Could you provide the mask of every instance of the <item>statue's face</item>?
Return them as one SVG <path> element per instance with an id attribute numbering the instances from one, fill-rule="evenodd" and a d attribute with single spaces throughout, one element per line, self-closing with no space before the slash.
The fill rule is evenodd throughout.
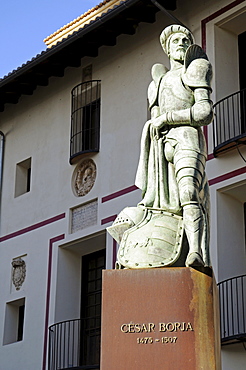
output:
<path id="1" fill-rule="evenodd" d="M 170 35 L 169 46 L 169 55 L 170 59 L 181 62 L 184 61 L 185 52 L 191 44 L 191 42 L 187 36 L 183 33 L 174 33 L 171 37 Z"/>

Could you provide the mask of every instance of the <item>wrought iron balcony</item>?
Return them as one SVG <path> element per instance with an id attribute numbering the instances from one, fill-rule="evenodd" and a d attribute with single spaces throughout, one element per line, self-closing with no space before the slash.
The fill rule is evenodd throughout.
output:
<path id="1" fill-rule="evenodd" d="M 100 344 L 101 324 L 101 320 L 100 316 L 83 319 L 77 319 L 60 322 L 49 327 L 49 356 L 48 363 L 49 365 L 48 370 L 84 370 L 99 369 L 100 357 Z"/>
<path id="2" fill-rule="evenodd" d="M 221 340 L 222 344 L 228 344 L 246 341 L 246 275 L 242 275 L 237 277 L 231 278 L 223 281 L 218 284 L 219 290 L 220 308 L 221 330 Z"/>
<path id="3" fill-rule="evenodd" d="M 216 156 L 220 153 L 224 152 L 235 147 L 240 144 L 246 144 L 246 89 L 236 92 L 217 102 L 214 106 L 215 117 L 213 123 L 213 133 L 214 155 Z"/>

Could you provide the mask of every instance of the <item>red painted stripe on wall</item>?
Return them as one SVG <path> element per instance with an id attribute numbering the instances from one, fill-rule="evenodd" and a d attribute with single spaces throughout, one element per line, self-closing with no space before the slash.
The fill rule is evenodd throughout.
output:
<path id="1" fill-rule="evenodd" d="M 118 197 L 126 194 L 130 192 L 134 191 L 138 189 L 135 185 L 133 185 L 131 186 L 116 192 L 104 197 L 102 197 L 101 202 L 103 203 Z"/>
<path id="2" fill-rule="evenodd" d="M 246 173 L 246 166 L 238 169 L 225 174 L 217 177 L 210 180 L 209 179 L 209 184 L 210 186 L 215 184 L 229 179 L 242 174 L 245 173 Z"/>
<path id="3" fill-rule="evenodd" d="M 43 357 L 43 361 L 42 370 L 46 369 L 47 350 L 48 338 L 48 327 L 49 315 L 50 299 L 51 281 L 52 263 L 53 245 L 54 243 L 62 240 L 65 238 L 65 234 L 63 234 L 49 240 L 49 244 L 48 265 L 47 285 L 46 294 L 46 304 L 45 317 L 44 336 Z"/>
<path id="4" fill-rule="evenodd" d="M 212 153 L 208 155 L 207 160 L 208 161 L 215 158 L 213 153 Z"/>
<path id="5" fill-rule="evenodd" d="M 101 220 L 101 225 L 103 225 L 107 223 L 112 222 L 116 219 L 117 215 L 113 215 L 111 216 L 110 216 Z"/>
<path id="6" fill-rule="evenodd" d="M 61 214 L 48 219 L 35 224 L 27 227 L 23 229 L 17 231 L 4 236 L 0 238 L 0 242 L 6 241 L 7 240 L 21 235 L 34 230 L 42 227 L 57 221 L 62 219 L 66 217 L 66 213 L 63 213 Z"/>

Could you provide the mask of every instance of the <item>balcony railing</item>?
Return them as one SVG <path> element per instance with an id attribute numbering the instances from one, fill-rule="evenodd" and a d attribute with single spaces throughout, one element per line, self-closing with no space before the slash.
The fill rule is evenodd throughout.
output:
<path id="1" fill-rule="evenodd" d="M 214 155 L 216 156 L 220 153 L 226 151 L 235 147 L 240 144 L 246 144 L 246 89 L 242 90 L 230 95 L 216 103 L 214 107 L 215 116 L 213 124 L 213 133 Z"/>
<path id="2" fill-rule="evenodd" d="M 231 278 L 223 281 L 218 284 L 219 288 L 220 308 L 221 330 L 221 340 L 222 344 L 228 344 L 246 341 L 246 275 L 242 275 L 237 277 Z"/>
<path id="3" fill-rule="evenodd" d="M 99 369 L 100 355 L 100 342 L 101 326 L 100 325 L 101 317 L 95 317 L 91 318 L 69 320 L 55 324 L 49 327 L 49 357 L 48 361 L 49 365 L 48 369 L 51 370 L 84 370 Z"/>

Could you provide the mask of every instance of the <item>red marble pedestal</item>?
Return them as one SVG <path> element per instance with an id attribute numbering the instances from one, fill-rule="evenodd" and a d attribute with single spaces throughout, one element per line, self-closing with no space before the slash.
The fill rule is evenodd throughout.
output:
<path id="1" fill-rule="evenodd" d="M 197 269 L 183 267 L 179 268 L 166 268 L 131 270 L 103 270 L 102 326 L 101 349 L 101 370 L 159 370 L 163 369 L 182 370 L 221 370 L 220 359 L 220 339 L 217 294 L 217 288 L 210 268 L 203 268 Z"/>

